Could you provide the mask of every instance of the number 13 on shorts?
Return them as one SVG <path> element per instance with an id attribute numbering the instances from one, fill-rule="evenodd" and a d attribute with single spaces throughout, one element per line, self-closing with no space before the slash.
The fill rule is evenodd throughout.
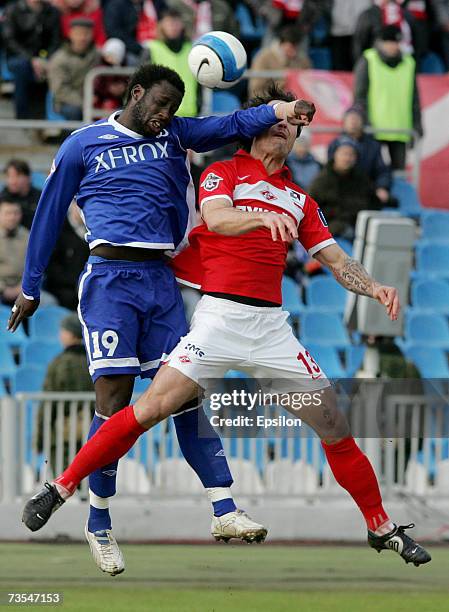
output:
<path id="1" fill-rule="evenodd" d="M 111 330 L 105 330 L 102 334 L 100 339 L 100 332 L 96 331 L 92 332 L 91 334 L 93 350 L 92 357 L 94 359 L 101 358 L 105 356 L 109 357 L 113 356 L 117 348 L 119 341 L 118 335 L 115 331 Z"/>
<path id="2" fill-rule="evenodd" d="M 298 353 L 297 357 L 298 361 L 303 364 L 310 376 L 314 379 L 319 378 L 323 373 L 320 367 L 307 350 L 305 350 Z"/>

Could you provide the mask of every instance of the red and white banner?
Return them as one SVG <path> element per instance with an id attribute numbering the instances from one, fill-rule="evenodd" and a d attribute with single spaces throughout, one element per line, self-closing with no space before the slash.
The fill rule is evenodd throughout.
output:
<path id="1" fill-rule="evenodd" d="M 445 75 L 418 75 L 418 84 L 423 112 L 423 123 L 425 134 L 421 144 L 421 165 L 420 196 L 423 206 L 434 208 L 449 208 L 449 77 Z M 289 71 L 286 88 L 301 97 L 313 101 L 318 109 L 314 124 L 334 128 L 341 127 L 342 118 L 346 109 L 351 106 L 353 99 L 353 74 L 349 73 L 315 70 Z M 336 134 L 316 134 L 314 138 L 314 146 L 327 145 Z"/>

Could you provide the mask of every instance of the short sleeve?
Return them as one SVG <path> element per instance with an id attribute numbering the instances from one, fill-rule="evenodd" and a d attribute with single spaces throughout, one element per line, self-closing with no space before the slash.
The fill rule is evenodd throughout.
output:
<path id="1" fill-rule="evenodd" d="M 217 162 L 210 165 L 202 174 L 200 179 L 199 198 L 199 203 L 201 214 L 203 205 L 208 201 L 219 198 L 223 198 L 229 200 L 233 205 L 233 195 L 236 182 L 236 173 L 232 164 L 225 162 Z"/>
<path id="2" fill-rule="evenodd" d="M 311 257 L 324 248 L 336 242 L 329 230 L 327 222 L 323 213 L 316 203 L 312 198 L 308 197 L 304 209 L 304 216 L 299 225 L 298 238 L 299 242 L 305 247 Z"/>

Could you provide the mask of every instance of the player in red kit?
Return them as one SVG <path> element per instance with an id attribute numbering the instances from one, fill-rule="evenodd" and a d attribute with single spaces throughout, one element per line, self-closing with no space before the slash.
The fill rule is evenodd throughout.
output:
<path id="1" fill-rule="evenodd" d="M 175 266 L 178 278 L 200 287 L 204 294 L 193 315 L 190 332 L 181 340 L 155 378 L 151 386 L 137 402 L 111 417 L 83 447 L 67 470 L 54 481 L 41 496 L 29 501 L 24 510 L 24 522 L 32 521 L 36 512 L 47 518 L 75 491 L 80 481 L 94 469 L 119 457 L 128 451 L 142 433 L 171 414 L 206 388 L 208 379 L 219 379 L 230 369 L 246 370 L 256 378 L 272 380 L 272 392 L 280 392 L 292 398 L 291 394 L 306 391 L 318 392 L 321 401 L 296 408 L 291 404 L 288 408 L 314 429 L 321 439 L 331 469 L 337 481 L 350 493 L 366 520 L 369 545 L 378 550 L 393 549 L 406 561 L 419 565 L 430 561 L 430 555 L 404 532 L 407 527 L 394 524 L 384 509 L 376 476 L 368 459 L 361 451 L 351 435 L 345 416 L 337 407 L 335 393 L 324 373 L 294 335 L 287 321 L 288 313 L 282 310 L 281 283 L 289 243 L 297 238 L 318 261 L 331 269 L 336 279 L 348 290 L 375 299 L 385 306 L 387 315 L 396 320 L 399 310 L 397 289 L 377 283 L 358 262 L 348 257 L 336 244 L 317 204 L 292 181 L 285 162 L 297 136 L 297 127 L 283 120 L 247 144 L 230 161 L 215 163 L 202 176 L 199 202 L 204 223 L 190 233 L 191 246 L 175 260 Z M 273 86 L 265 97 L 254 98 L 252 105 L 295 99 Z M 216 536 L 223 536 L 226 526 L 217 521 Z"/>

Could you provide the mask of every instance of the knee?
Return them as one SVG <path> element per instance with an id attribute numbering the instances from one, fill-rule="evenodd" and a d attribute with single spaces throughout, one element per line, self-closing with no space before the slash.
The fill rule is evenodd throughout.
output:
<path id="1" fill-rule="evenodd" d="M 106 396 L 102 395 L 99 398 L 97 395 L 96 406 L 96 411 L 101 415 L 105 417 L 110 417 L 125 407 L 130 404 L 130 399 L 129 394 L 125 394 L 121 392 L 113 393 Z"/>

